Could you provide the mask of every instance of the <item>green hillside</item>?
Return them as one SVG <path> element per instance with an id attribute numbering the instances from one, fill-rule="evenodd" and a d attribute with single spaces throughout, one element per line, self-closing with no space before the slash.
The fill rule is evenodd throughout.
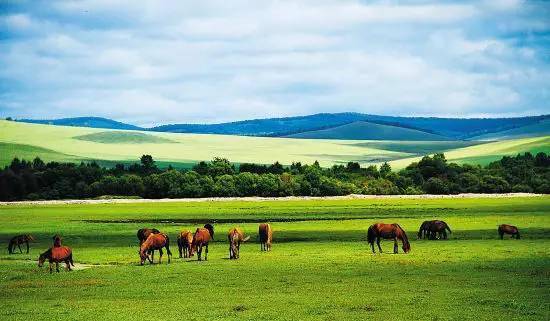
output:
<path id="1" fill-rule="evenodd" d="M 480 145 L 468 146 L 479 142 L 441 141 L 376 141 L 276 138 L 199 134 L 162 133 L 131 131 L 123 131 L 76 127 L 56 126 L 5 121 L 0 121 L 0 165 L 4 166 L 14 157 L 29 159 L 39 156 L 46 161 L 62 161 L 79 162 L 83 160 L 98 160 L 105 164 L 136 162 L 142 154 L 150 154 L 161 164 L 179 164 L 180 168 L 204 160 L 210 160 L 216 157 L 224 157 L 235 163 L 251 163 L 270 164 L 276 161 L 289 166 L 292 162 L 312 163 L 317 160 L 321 165 L 326 167 L 351 161 L 359 162 L 363 165 L 381 163 L 389 160 L 394 168 L 402 168 L 425 154 L 445 151 L 448 159 L 464 162 L 487 162 L 487 157 L 495 159 L 503 155 L 511 155 L 527 151 L 543 151 L 550 152 L 550 136 L 488 143 Z"/>
<path id="2" fill-rule="evenodd" d="M 402 140 L 404 139 L 412 141 L 445 141 L 450 139 L 447 137 L 418 130 L 401 127 L 359 121 L 344 125 L 325 129 L 299 133 L 286 136 L 292 138 L 315 139 L 340 139 L 363 140 Z"/>
<path id="3" fill-rule="evenodd" d="M 550 119 L 544 119 L 537 123 L 503 131 L 472 137 L 473 140 L 501 140 L 521 138 L 541 136 L 544 135 L 550 135 Z"/>

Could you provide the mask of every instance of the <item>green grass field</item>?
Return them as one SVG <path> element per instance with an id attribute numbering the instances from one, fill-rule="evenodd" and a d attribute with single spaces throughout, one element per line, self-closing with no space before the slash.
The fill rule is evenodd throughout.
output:
<path id="1" fill-rule="evenodd" d="M 82 319 L 129 320 L 153 318 L 158 319 L 219 320 L 423 320 L 548 320 L 550 307 L 550 197 L 471 199 L 397 199 L 191 202 L 113 204 L 21 205 L 0 206 L 1 241 L 5 242 L 14 234 L 31 233 L 38 237 L 29 254 L 8 255 L 5 249 L 0 255 L 0 320 L 51 319 Z M 154 226 L 172 235 L 172 264 L 138 266 L 136 230 L 145 226 Z M 207 221 L 215 221 L 216 241 L 211 245 L 208 262 L 176 258 L 175 233 L 181 229 L 193 229 Z M 372 255 L 365 240 L 367 227 L 376 221 L 397 222 L 408 232 L 412 247 L 410 254 L 391 254 L 392 242 L 383 242 L 384 254 Z M 98 265 L 87 269 L 50 275 L 45 268 L 38 268 L 35 261 L 39 253 L 49 247 L 53 233 L 63 234 L 65 244 L 73 248 L 76 263 Z M 453 231 L 448 241 L 416 240 L 414 232 L 422 221 L 434 218 L 446 219 Z M 240 260 L 229 261 L 225 233 L 231 226 L 240 226 L 253 238 L 242 246 Z M 275 232 L 273 252 L 261 253 L 256 242 L 258 220 L 271 222 Z M 498 240 L 496 230 L 498 223 L 516 224 L 522 232 L 522 240 Z"/>
<path id="2" fill-rule="evenodd" d="M 216 157 L 224 157 L 235 163 L 250 163 L 271 164 L 276 161 L 286 165 L 299 161 L 310 164 L 317 160 L 323 166 L 330 166 L 354 161 L 363 164 L 379 164 L 388 160 L 395 169 L 403 168 L 424 154 L 445 151 L 447 158 L 452 161 L 480 163 L 486 162 L 488 156 L 493 159 L 528 151 L 534 152 L 543 151 L 550 153 L 550 136 L 488 143 L 456 141 L 377 141 L 302 139 L 186 134 L 110 130 L 78 127 L 56 126 L 0 121 L 0 166 L 6 165 L 15 157 L 30 159 L 39 156 L 47 161 L 69 161 L 73 162 L 99 160 L 106 164 L 113 164 L 117 162 L 130 163 L 138 161 L 141 155 L 149 154 L 162 164 L 174 164 L 178 167 L 187 167 L 199 161 L 210 160 Z"/>

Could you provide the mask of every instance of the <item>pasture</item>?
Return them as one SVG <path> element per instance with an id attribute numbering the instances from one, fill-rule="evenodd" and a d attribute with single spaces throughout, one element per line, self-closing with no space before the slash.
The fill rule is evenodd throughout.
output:
<path id="1" fill-rule="evenodd" d="M 163 133 L 153 132 L 127 131 L 21 123 L 0 120 L 0 166 L 5 166 L 15 157 L 31 159 L 38 156 L 47 161 L 65 161 L 74 162 L 98 160 L 107 165 L 117 163 L 137 162 L 141 155 L 150 154 L 161 164 L 172 164 L 176 167 L 187 167 L 200 161 L 207 161 L 217 157 L 224 157 L 235 163 L 248 163 L 271 164 L 276 161 L 288 166 L 293 162 L 312 163 L 317 160 L 323 166 L 327 167 L 352 161 L 363 165 L 380 164 L 388 160 L 394 169 L 402 169 L 425 154 L 445 151 L 448 160 L 475 163 L 486 163 L 491 160 L 496 160 L 505 155 L 513 155 L 528 151 L 535 153 L 542 151 L 550 153 L 550 137 L 536 137 L 497 142 L 433 141 L 390 141 L 306 139 L 233 136 L 224 135 Z"/>
<path id="2" fill-rule="evenodd" d="M 7 246 L 8 239 L 15 234 L 30 233 L 37 238 L 29 254 L 8 255 L 6 249 L 0 253 L 0 320 L 47 319 L 82 319 L 131 320 L 149 318 L 199 320 L 362 320 L 366 319 L 419 320 L 548 320 L 550 308 L 550 196 L 514 198 L 370 199 L 183 202 L 108 204 L 0 205 L 0 239 Z M 172 264 L 139 266 L 136 230 L 144 226 L 155 227 L 171 235 Z M 216 231 L 207 262 L 177 258 L 176 233 L 182 229 L 193 229 L 207 222 L 214 222 Z M 378 221 L 397 222 L 407 231 L 413 250 L 408 254 L 391 254 L 393 242 L 383 241 L 384 254 L 373 255 L 366 241 L 366 232 L 370 224 Z M 64 244 L 73 248 L 75 262 L 90 268 L 51 274 L 35 265 L 38 254 L 51 246 L 51 236 L 57 232 L 64 236 Z M 454 231 L 446 241 L 415 240 L 420 222 L 434 218 L 444 219 Z M 226 233 L 233 226 L 240 226 L 252 239 L 241 246 L 240 260 L 229 260 Z M 272 252 L 261 252 L 257 237 L 258 223 L 271 222 L 275 232 Z M 517 225 L 522 233 L 522 240 L 499 239 L 496 228 L 501 222 Z"/>

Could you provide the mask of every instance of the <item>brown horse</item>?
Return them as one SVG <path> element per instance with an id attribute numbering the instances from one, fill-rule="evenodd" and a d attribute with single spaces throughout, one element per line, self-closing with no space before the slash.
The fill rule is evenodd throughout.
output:
<path id="1" fill-rule="evenodd" d="M 501 239 L 503 239 L 504 234 L 510 234 L 513 239 L 515 235 L 516 240 L 517 239 L 520 239 L 520 234 L 518 228 L 515 226 L 506 224 L 502 224 L 498 226 L 498 232 L 500 236 Z"/>
<path id="2" fill-rule="evenodd" d="M 187 230 L 185 231 L 181 231 L 178 236 L 177 239 L 179 253 L 179 257 L 182 258 L 182 257 L 187 258 L 191 256 L 191 249 L 193 238 L 193 234 L 191 231 Z"/>
<path id="3" fill-rule="evenodd" d="M 142 228 L 137 231 L 137 237 L 139 241 L 139 245 L 141 248 L 141 246 L 149 236 L 151 234 L 157 234 L 161 232 L 157 229 L 153 228 L 152 229 L 148 228 Z M 148 253 L 151 255 L 151 260 L 153 260 L 154 256 L 154 250 L 152 250 Z"/>
<path id="4" fill-rule="evenodd" d="M 166 248 L 167 253 L 168 257 L 168 263 L 170 263 L 172 254 L 169 248 L 169 238 L 166 234 L 162 233 L 151 233 L 147 239 L 141 244 L 139 253 L 141 261 L 142 266 L 146 259 L 153 265 L 153 259 L 148 254 L 153 250 L 159 250 L 159 264 L 161 264 L 163 253 L 162 247 Z"/>
<path id="5" fill-rule="evenodd" d="M 410 244 L 408 240 L 407 236 L 404 230 L 397 224 L 391 224 L 377 223 L 370 226 L 368 230 L 368 242 L 371 246 L 373 253 L 375 253 L 374 246 L 375 240 L 381 254 L 382 250 L 380 244 L 381 239 L 394 239 L 394 253 L 397 254 L 398 252 L 398 245 L 397 241 L 398 239 L 402 241 L 402 248 L 405 253 L 408 253 L 410 250 Z"/>
<path id="6" fill-rule="evenodd" d="M 212 239 L 210 230 L 206 228 L 198 228 L 194 234 L 190 251 L 190 256 L 193 256 L 194 251 L 198 252 L 197 253 L 198 259 L 200 262 L 202 259 L 202 254 L 203 246 L 205 249 L 205 261 L 207 260 L 208 252 L 208 244 Z"/>
<path id="7" fill-rule="evenodd" d="M 452 233 L 451 229 L 446 222 L 439 220 L 432 220 L 430 221 L 424 221 L 421 225 L 419 229 L 418 236 L 419 239 L 426 238 L 433 240 L 440 238 L 447 239 L 447 230 Z"/>
<path id="8" fill-rule="evenodd" d="M 229 249 L 229 258 L 232 259 L 238 259 L 239 257 L 240 251 L 240 247 L 241 243 L 248 241 L 250 237 L 249 236 L 245 237 L 244 238 L 244 234 L 240 228 L 231 228 L 228 233 Z"/>
<path id="9" fill-rule="evenodd" d="M 49 262 L 49 270 L 51 274 L 53 272 L 52 268 L 52 264 L 55 263 L 56 265 L 56 271 L 59 272 L 59 263 L 65 262 L 67 270 L 71 272 L 71 264 L 74 268 L 74 264 L 72 256 L 72 252 L 71 248 L 64 246 L 56 246 L 58 247 L 53 247 L 49 249 L 40 255 L 38 261 L 38 266 L 42 267 L 45 261 L 48 260 Z"/>
<path id="10" fill-rule="evenodd" d="M 261 251 L 269 251 L 271 250 L 272 240 L 272 234 L 273 234 L 272 230 L 271 225 L 266 223 L 263 223 L 259 225 L 259 235 L 261 247 Z"/>
<path id="11" fill-rule="evenodd" d="M 15 236 L 11 239 L 10 239 L 8 247 L 8 253 L 10 254 L 14 254 L 15 247 L 16 245 L 19 249 L 20 253 L 23 253 L 21 249 L 20 245 L 24 243 L 26 244 L 26 252 L 28 255 L 29 251 L 29 242 L 31 242 L 35 240 L 33 236 L 29 234 L 25 234 L 27 235 L 21 235 Z"/>

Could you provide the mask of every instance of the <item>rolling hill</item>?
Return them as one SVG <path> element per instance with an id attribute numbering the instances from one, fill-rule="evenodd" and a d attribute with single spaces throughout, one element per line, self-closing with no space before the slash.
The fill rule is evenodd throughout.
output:
<path id="1" fill-rule="evenodd" d="M 335 139 L 368 140 L 401 140 L 405 139 L 413 141 L 442 141 L 449 140 L 451 138 L 422 131 L 403 127 L 379 124 L 362 121 L 358 121 L 352 123 L 325 129 L 310 131 L 289 135 L 284 137 L 294 138 L 317 139 Z"/>
<path id="2" fill-rule="evenodd" d="M 472 137 L 471 140 L 504 140 L 521 138 L 541 136 L 544 135 L 550 135 L 550 119 L 543 119 L 536 123 L 520 127 L 488 134 L 481 135 Z"/>
<path id="3" fill-rule="evenodd" d="M 253 163 L 268 164 L 278 161 L 286 165 L 299 161 L 303 163 L 312 163 L 317 160 L 323 167 L 355 161 L 365 165 L 389 161 L 394 168 L 402 168 L 423 154 L 445 151 L 448 159 L 455 161 L 481 163 L 490 158 L 498 158 L 504 155 L 511 155 L 527 151 L 544 151 L 550 153 L 550 136 L 485 143 L 481 145 L 468 146 L 478 142 L 450 141 L 383 141 L 308 139 L 256 137 L 198 134 L 158 133 L 153 132 L 116 130 L 62 126 L 54 126 L 8 121 L 0 121 L 0 165 L 6 165 L 15 156 L 29 159 L 39 156 L 47 161 L 66 161 L 73 162 L 98 160 L 111 166 L 118 162 L 128 163 L 137 161 L 142 154 L 151 154 L 161 165 L 178 164 L 182 167 L 204 160 L 210 160 L 216 157 L 224 157 L 235 163 Z"/>
<path id="4" fill-rule="evenodd" d="M 74 118 L 68 118 L 45 120 L 23 119 L 17 121 L 21 122 L 41 124 L 55 125 L 66 126 L 85 127 L 96 128 L 115 129 L 128 130 L 143 130 L 140 127 L 128 124 L 105 118 L 97 117 L 78 117 Z"/>

